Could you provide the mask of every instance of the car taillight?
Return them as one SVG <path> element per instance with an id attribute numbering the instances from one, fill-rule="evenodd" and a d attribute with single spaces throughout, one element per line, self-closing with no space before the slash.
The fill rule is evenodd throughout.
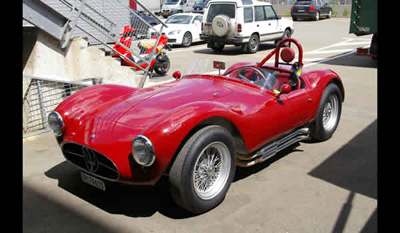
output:
<path id="1" fill-rule="evenodd" d="M 203 33 L 203 27 L 204 23 L 202 21 L 201 26 L 201 30 Z"/>
<path id="2" fill-rule="evenodd" d="M 294 10 L 294 6 L 292 6 L 291 9 L 292 12 Z"/>
<path id="3" fill-rule="evenodd" d="M 240 24 L 238 24 L 237 30 L 238 32 L 242 32 L 242 25 Z"/>
<path id="4" fill-rule="evenodd" d="M 315 11 L 315 8 L 312 6 L 310 6 L 309 10 L 311 11 Z"/>

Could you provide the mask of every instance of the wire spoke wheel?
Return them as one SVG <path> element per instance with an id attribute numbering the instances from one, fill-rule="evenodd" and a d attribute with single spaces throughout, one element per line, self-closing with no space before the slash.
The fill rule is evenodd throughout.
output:
<path id="1" fill-rule="evenodd" d="M 193 174 L 193 179 L 194 191 L 198 197 L 204 200 L 208 200 L 213 198 L 221 192 L 227 181 L 230 173 L 231 161 L 231 156 L 228 147 L 224 144 L 220 142 L 213 142 L 206 147 L 200 154 L 195 164 Z"/>
<path id="2" fill-rule="evenodd" d="M 339 101 L 337 96 L 335 95 L 331 95 L 325 105 L 323 109 L 323 115 L 322 120 L 323 126 L 326 131 L 330 131 L 333 129 L 337 122 L 339 113 Z"/>

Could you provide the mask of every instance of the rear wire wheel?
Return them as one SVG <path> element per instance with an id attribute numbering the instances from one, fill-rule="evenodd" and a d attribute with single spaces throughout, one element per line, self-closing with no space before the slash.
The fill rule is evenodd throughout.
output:
<path id="1" fill-rule="evenodd" d="M 331 138 L 337 127 L 339 123 L 341 114 L 342 104 L 342 95 L 340 90 L 336 84 L 330 83 L 325 89 L 322 95 L 316 117 L 312 124 L 310 128 L 311 132 L 310 137 L 318 141 L 323 141 Z"/>

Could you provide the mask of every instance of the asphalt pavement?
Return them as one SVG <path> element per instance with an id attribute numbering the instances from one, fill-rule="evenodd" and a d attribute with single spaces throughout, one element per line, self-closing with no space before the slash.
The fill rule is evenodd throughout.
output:
<path id="1" fill-rule="evenodd" d="M 238 168 L 235 179 L 224 201 L 216 208 L 202 215 L 192 215 L 180 209 L 174 203 L 166 191 L 164 183 L 149 189 L 114 185 L 110 184 L 106 192 L 101 191 L 83 184 L 80 179 L 80 172 L 65 160 L 51 132 L 23 139 L 23 232 L 230 232 L 271 232 L 278 233 L 297 232 L 377 232 L 377 65 L 370 57 L 355 56 L 354 52 L 357 47 L 368 46 L 372 36 L 357 37 L 348 33 L 350 20 L 345 18 L 333 18 L 328 20 L 312 21 L 296 21 L 294 37 L 303 45 L 305 65 L 308 69 L 332 69 L 342 78 L 346 95 L 340 122 L 336 132 L 330 140 L 320 143 L 308 143 L 302 142 L 284 150 L 270 160 L 250 168 Z M 153 77 L 153 83 L 160 83 L 171 80 L 171 75 L 176 69 L 184 72 L 196 58 L 223 61 L 227 67 L 239 61 L 261 61 L 274 47 L 269 43 L 264 43 L 256 54 L 242 54 L 239 47 L 227 46 L 221 54 L 213 53 L 203 42 L 187 48 L 175 47 L 168 54 L 171 61 L 171 69 L 166 77 Z M 211 68 L 203 72 L 216 72 Z"/>

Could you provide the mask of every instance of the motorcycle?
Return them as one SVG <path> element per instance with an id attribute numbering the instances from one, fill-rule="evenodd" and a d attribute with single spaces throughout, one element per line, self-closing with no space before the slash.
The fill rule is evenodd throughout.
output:
<path id="1" fill-rule="evenodd" d="M 150 39 L 141 39 L 137 41 L 137 49 L 139 49 L 139 56 L 132 56 L 131 52 L 126 49 L 122 46 L 116 42 L 113 49 L 118 52 L 114 52 L 110 55 L 113 57 L 121 57 L 122 63 L 134 67 L 137 71 L 139 70 L 146 69 L 148 64 L 145 61 L 152 53 L 156 43 L 157 39 L 157 35 L 153 35 Z M 166 35 L 161 35 L 155 52 L 159 54 L 150 62 L 149 67 L 150 74 L 154 71 L 158 74 L 164 76 L 168 71 L 170 67 L 170 61 L 163 48 L 167 48 L 170 52 L 171 49 L 169 45 L 167 45 L 168 39 Z M 139 35 L 134 27 L 130 27 L 129 25 L 126 25 L 123 30 L 120 34 L 121 36 L 119 40 L 120 43 L 129 48 L 134 49 L 135 46 L 132 39 L 136 39 L 143 38 L 143 35 Z M 134 61 L 135 63 L 131 62 Z"/>

